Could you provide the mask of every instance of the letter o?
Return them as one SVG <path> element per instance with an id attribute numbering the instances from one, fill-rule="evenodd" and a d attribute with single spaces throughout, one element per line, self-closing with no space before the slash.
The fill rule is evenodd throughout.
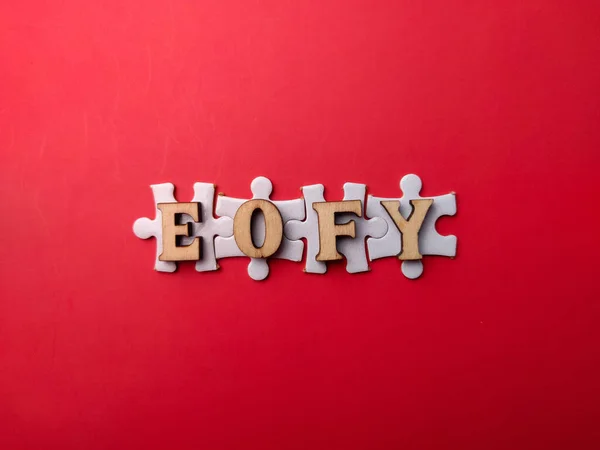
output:
<path id="1" fill-rule="evenodd" d="M 233 232 L 236 243 L 240 250 L 246 255 L 253 258 L 266 258 L 274 254 L 279 248 L 281 244 L 283 236 L 283 223 L 281 215 L 276 206 L 271 201 L 260 199 L 253 199 L 242 204 L 238 209 L 234 217 Z M 252 218 L 254 211 L 260 209 L 264 217 L 265 223 L 265 237 L 262 247 L 256 248 L 252 239 Z"/>

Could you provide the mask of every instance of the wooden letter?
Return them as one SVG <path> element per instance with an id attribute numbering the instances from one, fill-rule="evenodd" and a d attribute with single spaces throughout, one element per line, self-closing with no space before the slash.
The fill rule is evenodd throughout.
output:
<path id="1" fill-rule="evenodd" d="M 186 224 L 178 225 L 177 223 L 181 214 L 186 214 L 192 217 L 197 223 L 200 219 L 199 209 L 201 204 L 195 202 L 189 203 L 178 203 L 161 203 L 157 204 L 157 208 L 161 211 L 162 219 L 162 236 L 163 250 L 159 258 L 160 261 L 192 261 L 199 260 L 201 255 L 200 242 L 200 238 L 195 238 L 191 244 L 186 246 L 180 246 L 179 243 L 180 236 L 190 236 L 193 231 L 193 226 L 191 222 Z"/>
<path id="2" fill-rule="evenodd" d="M 355 221 L 351 220 L 345 224 L 339 225 L 335 223 L 335 213 L 353 213 L 360 217 L 362 216 L 361 200 L 348 200 L 350 201 L 328 202 L 319 202 L 313 203 L 313 209 L 317 212 L 319 229 L 319 241 L 320 245 L 319 252 L 316 256 L 316 261 L 330 261 L 342 259 L 342 255 L 338 253 L 336 246 L 336 240 L 337 236 L 346 236 L 355 237 Z"/>
<path id="3" fill-rule="evenodd" d="M 400 201 L 382 201 L 381 203 L 393 220 L 400 232 L 402 241 L 402 250 L 398 257 L 401 260 L 418 260 L 423 258 L 419 251 L 418 234 L 428 211 L 433 203 L 433 199 L 410 200 L 412 210 L 407 221 L 403 218 L 399 211 Z"/>
<path id="4" fill-rule="evenodd" d="M 253 258 L 266 258 L 274 254 L 280 247 L 283 236 L 283 223 L 281 215 L 276 206 L 271 201 L 260 199 L 254 199 L 246 202 L 240 206 L 236 213 L 234 218 L 233 231 L 235 240 L 240 250 L 246 255 Z M 260 210 L 264 216 L 265 224 L 265 234 L 264 241 L 261 247 L 257 248 L 254 244 L 252 237 L 252 220 L 253 214 L 256 210 Z"/>

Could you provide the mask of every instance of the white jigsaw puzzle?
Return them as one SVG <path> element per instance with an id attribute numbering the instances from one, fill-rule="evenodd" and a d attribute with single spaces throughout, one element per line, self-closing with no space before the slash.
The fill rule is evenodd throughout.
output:
<path id="1" fill-rule="evenodd" d="M 370 219 L 365 216 L 365 210 L 364 206 L 366 190 L 366 184 L 350 183 L 345 183 L 343 187 L 344 191 L 344 196 L 343 200 L 360 200 L 361 204 L 361 218 L 355 215 L 350 213 L 336 215 L 336 224 L 342 224 L 347 223 L 351 220 L 355 220 L 355 238 L 339 237 L 337 244 L 338 251 L 345 256 L 347 262 L 346 267 L 347 272 L 352 273 L 356 273 L 368 271 L 369 267 L 365 247 L 365 239 L 369 236 L 373 238 L 381 238 L 386 234 L 388 227 L 386 221 L 382 218 L 374 216 Z"/>
<path id="2" fill-rule="evenodd" d="M 371 217 L 383 217 L 389 226 L 386 235 L 378 239 L 368 238 L 367 243 L 370 260 L 386 257 L 397 256 L 401 251 L 401 234 L 394 222 L 380 202 L 385 201 L 400 201 L 400 213 L 407 220 L 413 210 L 409 200 L 425 198 L 433 198 L 433 203 L 426 216 L 419 233 L 419 252 L 423 255 L 436 255 L 452 257 L 456 255 L 457 237 L 452 235 L 444 236 L 439 234 L 434 225 L 441 216 L 457 214 L 455 193 L 432 197 L 423 197 L 419 196 L 422 186 L 421 180 L 416 174 L 404 175 L 400 182 L 400 188 L 404 195 L 400 198 L 384 198 L 368 195 L 366 212 Z M 422 261 L 417 260 L 413 261 L 402 261 L 402 272 L 407 278 L 414 279 L 419 277 L 423 271 Z"/>
<path id="3" fill-rule="evenodd" d="M 214 243 L 215 236 L 233 236 L 233 220 L 227 217 L 214 218 L 212 213 L 214 201 L 214 185 L 209 183 L 194 183 L 194 197 L 191 202 L 200 202 L 200 214 L 201 222 L 195 223 L 190 216 L 183 214 L 180 223 L 193 222 L 193 236 L 182 238 L 182 245 L 189 245 L 196 236 L 201 238 L 201 246 L 202 258 L 196 262 L 196 270 L 200 272 L 216 270 L 218 267 L 215 256 Z M 143 218 L 137 219 L 133 226 L 134 235 L 145 240 L 151 237 L 156 237 L 156 247 L 155 270 L 162 272 L 174 272 L 177 267 L 177 262 L 160 261 L 159 257 L 163 250 L 162 237 L 162 218 L 161 211 L 155 206 L 160 203 L 176 203 L 177 201 L 174 196 L 174 185 L 170 182 L 150 186 L 153 192 L 155 207 L 155 219 Z"/>
<path id="4" fill-rule="evenodd" d="M 283 201 L 274 201 L 269 198 L 272 192 L 272 183 L 267 177 L 257 177 L 251 182 L 252 199 L 262 199 L 270 201 L 279 209 L 284 226 L 288 220 L 303 220 L 305 216 L 304 203 L 303 199 L 298 199 Z M 271 257 L 299 262 L 302 258 L 303 242 L 292 241 L 283 236 L 281 245 L 276 253 Z M 234 237 L 216 237 L 215 242 L 216 258 L 237 257 L 242 257 L 246 256 L 238 247 Z M 216 212 L 218 216 L 225 216 L 233 219 L 240 206 L 248 200 L 223 196 L 219 196 L 217 201 Z M 267 259 L 257 258 L 251 258 L 248 268 L 248 275 L 255 280 L 263 280 L 269 275 L 269 268 Z M 264 242 L 265 230 L 265 220 L 252 220 L 252 236 L 255 243 L 260 246 Z"/>
<path id="5" fill-rule="evenodd" d="M 366 236 L 383 237 L 386 233 L 388 225 L 384 219 L 377 217 L 371 219 L 365 218 L 363 205 L 366 191 L 366 185 L 354 183 L 344 183 L 344 200 L 361 200 L 362 218 L 350 213 L 336 215 L 336 224 L 343 224 L 354 219 L 356 233 L 355 238 L 343 237 L 339 238 L 337 244 L 338 251 L 346 257 L 346 270 L 350 273 L 364 272 L 369 270 L 365 247 L 365 240 Z M 327 269 L 326 263 L 315 260 L 319 250 L 319 232 L 317 212 L 313 208 L 313 203 L 324 202 L 324 186 L 319 184 L 302 187 L 302 191 L 306 205 L 306 221 L 291 220 L 286 224 L 285 233 L 288 238 L 304 244 L 300 239 L 305 238 L 307 242 L 307 253 L 305 269 L 306 273 L 325 273 Z"/>
<path id="6" fill-rule="evenodd" d="M 300 239 L 305 238 L 307 241 L 307 252 L 305 268 L 305 272 L 323 274 L 327 272 L 327 266 L 325 262 L 316 261 L 316 256 L 319 252 L 319 239 L 318 218 L 317 213 L 313 208 L 313 203 L 324 202 L 324 186 L 320 184 L 301 187 L 306 208 L 306 220 L 302 221 L 296 220 L 291 220 L 285 224 L 284 233 L 293 242 L 298 242 L 303 250 L 304 243 Z"/>
<path id="7" fill-rule="evenodd" d="M 176 202 L 174 195 L 174 185 L 170 183 L 159 184 L 151 185 L 155 207 L 155 219 L 150 219 L 146 217 L 137 219 L 134 223 L 133 228 L 134 234 L 141 239 L 147 239 L 151 237 L 156 237 L 156 253 L 154 270 L 161 272 L 173 272 L 178 268 L 175 262 L 160 261 L 159 257 L 162 253 L 163 249 L 162 236 L 162 215 L 160 210 L 155 206 L 160 203 L 171 203 Z"/>

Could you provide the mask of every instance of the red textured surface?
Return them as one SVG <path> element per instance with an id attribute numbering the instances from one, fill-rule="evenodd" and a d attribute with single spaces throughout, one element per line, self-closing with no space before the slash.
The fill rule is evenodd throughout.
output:
<path id="1" fill-rule="evenodd" d="M 0 449 L 443 449 L 590 449 L 600 447 L 598 224 L 600 117 L 600 8 L 595 1 L 226 1 L 4 1 L 0 7 L 0 245 Z M 343 181 L 365 182 L 375 195 L 397 196 L 400 177 L 413 171 L 423 178 L 425 195 L 457 191 L 459 214 L 440 221 L 440 231 L 459 237 L 458 258 L 426 258 L 424 276 L 416 282 L 404 278 L 394 257 L 374 262 L 369 274 L 348 275 L 343 264 L 331 264 L 327 276 L 303 275 L 303 264 L 273 260 L 269 279 L 261 284 L 248 279 L 245 259 L 222 259 L 220 272 L 199 274 L 185 263 L 175 275 L 153 272 L 154 242 L 138 240 L 130 229 L 135 218 L 153 215 L 150 183 L 172 181 L 182 202 L 191 199 L 193 181 L 215 182 L 228 195 L 246 197 L 253 177 L 266 174 L 275 183 L 275 199 L 295 198 L 301 185 L 323 182 L 330 200 L 341 199 Z"/>

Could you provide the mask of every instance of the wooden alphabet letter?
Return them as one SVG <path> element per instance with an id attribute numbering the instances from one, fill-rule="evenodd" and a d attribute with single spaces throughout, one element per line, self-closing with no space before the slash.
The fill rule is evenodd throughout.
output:
<path id="1" fill-rule="evenodd" d="M 330 261 L 342 259 L 342 255 L 337 251 L 336 244 L 336 240 L 337 236 L 346 236 L 355 237 L 355 222 L 352 220 L 345 224 L 339 225 L 335 223 L 335 213 L 353 213 L 360 217 L 362 216 L 361 200 L 347 200 L 349 201 L 327 202 L 319 202 L 313 203 L 313 208 L 317 213 L 318 217 L 319 239 L 320 248 L 319 252 L 316 256 L 316 261 Z"/>
<path id="2" fill-rule="evenodd" d="M 406 221 L 399 212 L 400 202 L 396 200 L 394 201 L 382 201 L 381 203 L 393 220 L 400 232 L 402 241 L 402 248 L 401 253 L 397 256 L 401 260 L 418 260 L 423 258 L 419 251 L 418 234 L 428 211 L 433 203 L 433 199 L 419 199 L 410 201 L 412 208 L 410 216 Z"/>
<path id="3" fill-rule="evenodd" d="M 197 223 L 200 219 L 199 203 L 194 202 L 188 203 L 178 202 L 176 203 L 161 203 L 157 204 L 157 208 L 161 211 L 162 219 L 162 236 L 163 250 L 159 258 L 160 261 L 192 261 L 199 260 L 201 256 L 200 238 L 195 238 L 191 244 L 186 246 L 180 246 L 179 241 L 181 236 L 189 236 L 192 234 L 193 226 L 191 222 L 180 225 L 176 224 L 181 214 L 186 214 L 192 217 Z"/>
<path id="4" fill-rule="evenodd" d="M 236 243 L 241 251 L 246 255 L 253 258 L 266 258 L 274 254 L 279 248 L 281 244 L 283 236 L 283 223 L 281 215 L 276 206 L 271 201 L 260 199 L 253 199 L 242 204 L 238 209 L 234 217 L 233 232 Z M 260 210 L 264 216 L 265 224 L 265 235 L 263 245 L 257 248 L 254 244 L 252 237 L 252 218 L 253 214 L 256 210 Z"/>

